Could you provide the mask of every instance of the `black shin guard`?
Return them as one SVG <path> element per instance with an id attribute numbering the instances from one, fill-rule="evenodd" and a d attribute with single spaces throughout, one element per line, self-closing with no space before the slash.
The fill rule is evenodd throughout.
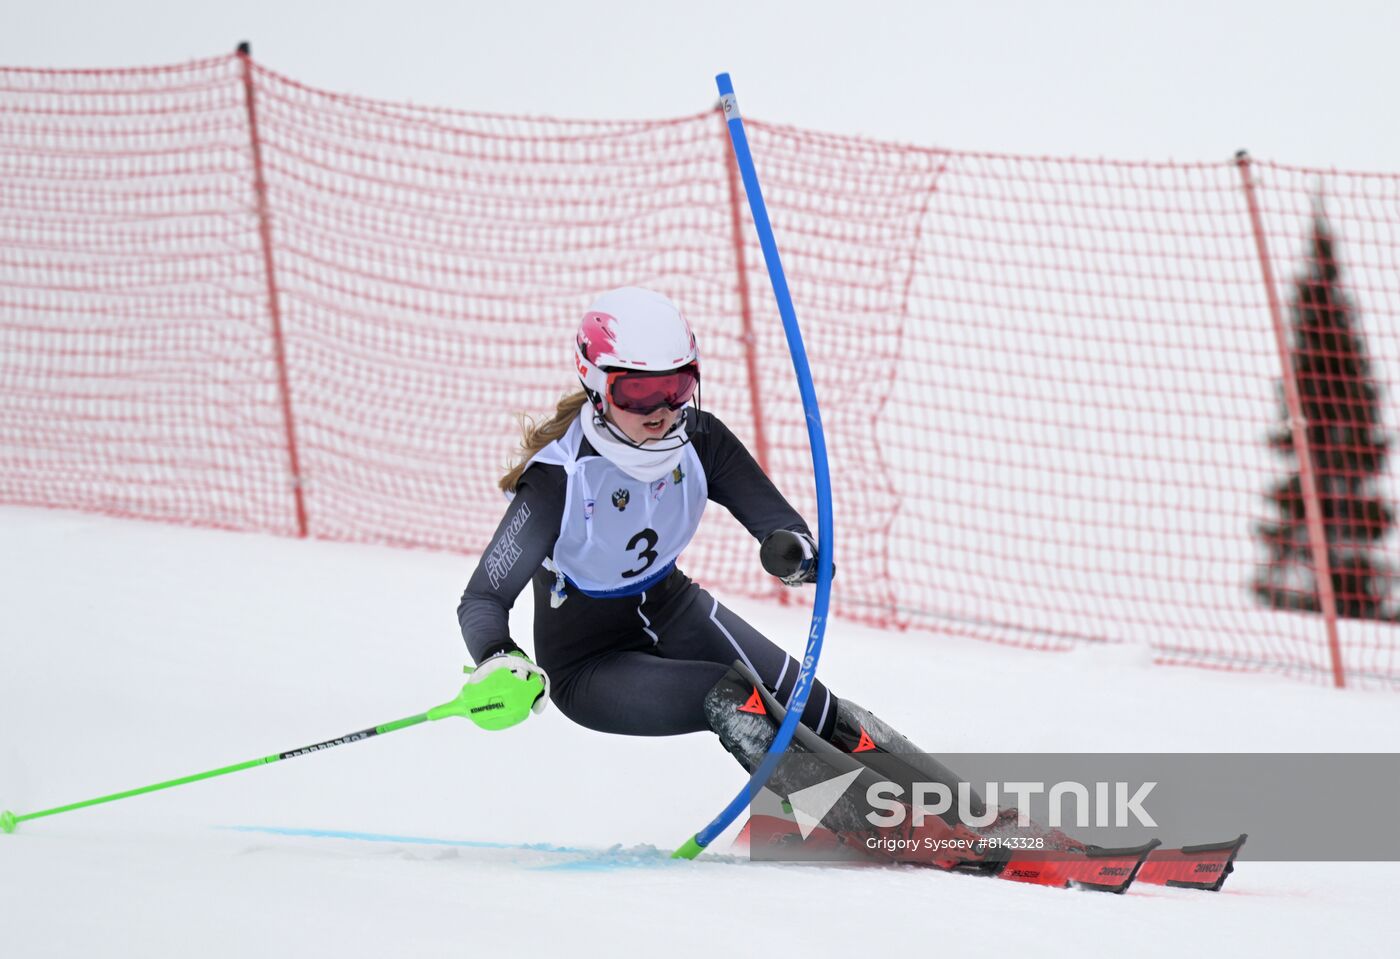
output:
<path id="1" fill-rule="evenodd" d="M 910 801 L 914 782 L 941 783 L 949 788 L 955 805 L 942 817 L 951 824 L 957 822 L 958 805 L 961 801 L 959 788 L 963 780 L 932 756 L 922 752 L 904 736 L 872 713 L 850 700 L 843 698 L 838 703 L 835 728 L 830 740 L 839 750 L 863 762 L 881 778 L 900 785 L 904 790 L 902 798 Z M 969 812 L 975 816 L 983 815 L 984 803 L 981 797 L 967 785 L 961 788 L 968 797 Z"/>
<path id="2" fill-rule="evenodd" d="M 820 737 L 809 728 L 798 724 L 790 745 L 766 786 L 785 800 L 783 811 L 797 821 L 768 835 L 761 847 L 775 859 L 814 858 L 819 861 L 868 859 L 925 864 L 945 868 L 971 868 L 995 871 L 1000 863 L 984 857 L 983 852 L 970 845 L 977 837 L 958 822 L 959 779 L 934 758 L 916 752 L 912 744 L 867 711 L 842 699 L 842 718 L 834 735 L 846 748 Z M 750 671 L 737 662 L 705 697 L 706 718 L 727 750 L 750 772 L 760 765 L 786 712 Z M 827 840 L 816 843 L 809 858 L 803 854 L 813 818 L 809 809 L 805 828 L 801 809 L 791 808 L 800 799 L 793 794 L 843 775 L 852 777 L 833 804 L 818 818 Z M 908 807 L 918 782 L 938 782 L 948 787 L 953 801 L 949 811 L 925 818 Z M 760 796 L 753 799 L 754 821 L 772 821 L 776 814 L 758 808 L 769 801 Z M 983 806 L 981 798 L 964 786 L 968 806 L 979 812 Z M 888 820 L 892 798 L 904 806 L 905 815 Z M 934 840 L 963 843 L 958 847 L 929 845 Z M 891 784 L 897 786 L 900 794 L 892 797 Z"/>
<path id="3" fill-rule="evenodd" d="M 707 694 L 704 705 L 707 719 L 723 745 L 750 774 L 756 769 L 771 745 L 786 711 L 748 669 L 740 663 L 735 663 L 728 672 Z M 869 807 L 862 801 L 869 787 L 878 783 L 879 776 L 858 758 L 844 753 L 799 723 L 787 752 L 765 787 L 785 798 L 797 791 L 858 769 L 859 774 L 842 798 L 822 820 L 832 830 L 869 831 L 865 817 Z"/>

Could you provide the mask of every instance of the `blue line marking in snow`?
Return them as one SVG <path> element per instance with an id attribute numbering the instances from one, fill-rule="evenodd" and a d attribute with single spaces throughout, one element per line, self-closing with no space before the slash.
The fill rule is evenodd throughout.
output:
<path id="1" fill-rule="evenodd" d="M 473 848 L 533 851 L 568 854 L 588 854 L 590 850 L 544 844 L 511 843 L 447 839 L 337 830 L 247 825 L 218 827 L 232 831 L 260 833 L 296 837 L 324 838 L 371 842 L 447 846 Z"/>
<path id="2" fill-rule="evenodd" d="M 231 831 L 298 837 L 410 845 L 423 845 L 545 853 L 554 855 L 575 857 L 558 862 L 529 867 L 546 871 L 603 871 L 628 868 L 654 868 L 692 865 L 684 860 L 672 860 L 666 852 L 647 846 L 630 848 L 590 849 L 539 843 L 515 843 L 448 839 L 337 830 L 247 825 L 215 827 Z"/>

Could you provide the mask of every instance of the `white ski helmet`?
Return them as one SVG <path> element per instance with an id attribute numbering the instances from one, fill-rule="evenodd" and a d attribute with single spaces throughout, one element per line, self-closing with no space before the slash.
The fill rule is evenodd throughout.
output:
<path id="1" fill-rule="evenodd" d="M 627 410 L 627 399 L 620 390 L 615 398 L 613 388 L 624 371 L 635 371 L 642 375 L 627 378 L 627 385 L 635 389 L 639 384 L 652 383 L 658 389 L 641 391 L 648 401 L 678 409 L 689 401 L 699 380 L 699 357 L 695 338 L 677 305 L 660 293 L 636 287 L 622 287 L 599 296 L 584 314 L 575 343 L 575 365 L 581 382 L 596 412 L 601 415 L 614 405 Z"/>

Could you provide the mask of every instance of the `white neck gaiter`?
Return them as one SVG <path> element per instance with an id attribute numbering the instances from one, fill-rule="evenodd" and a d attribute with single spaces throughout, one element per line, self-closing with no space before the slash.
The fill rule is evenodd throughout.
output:
<path id="1" fill-rule="evenodd" d="M 650 483 L 670 473 L 679 464 L 686 438 L 683 422 L 665 437 L 647 442 L 666 446 L 664 450 L 637 448 L 616 438 L 607 429 L 596 425 L 594 411 L 587 405 L 580 413 L 584 435 L 596 451 L 634 479 Z"/>

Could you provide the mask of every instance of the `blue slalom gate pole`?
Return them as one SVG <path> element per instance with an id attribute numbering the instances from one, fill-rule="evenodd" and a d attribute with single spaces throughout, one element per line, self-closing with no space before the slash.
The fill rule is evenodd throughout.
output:
<path id="1" fill-rule="evenodd" d="M 772 773 L 790 743 L 808 699 L 823 643 L 833 570 L 833 520 L 829 468 L 819 409 L 805 348 L 729 75 L 721 72 L 716 79 L 732 145 L 779 310 L 802 399 L 811 450 L 818 508 L 818 571 L 812 619 L 806 647 L 785 716 L 766 755 L 741 790 L 721 813 L 673 854 L 673 858 L 694 858 L 725 830 L 752 801 Z"/>

